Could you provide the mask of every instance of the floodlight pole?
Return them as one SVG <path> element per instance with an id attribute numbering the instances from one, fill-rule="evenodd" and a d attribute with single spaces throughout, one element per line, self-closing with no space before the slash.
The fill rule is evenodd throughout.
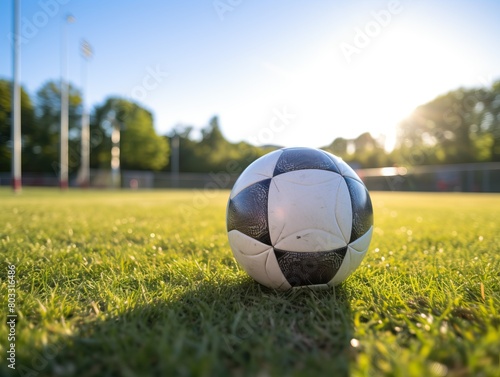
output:
<path id="1" fill-rule="evenodd" d="M 74 17 L 67 14 L 62 25 L 61 40 L 61 109 L 60 132 L 60 178 L 59 183 L 62 190 L 68 189 L 68 173 L 69 169 L 68 146 L 68 134 L 69 112 L 68 108 L 69 104 L 69 90 L 67 80 L 67 25 L 72 22 L 74 22 Z"/>
<path id="2" fill-rule="evenodd" d="M 21 178 L 21 116 L 20 87 L 19 83 L 20 67 L 20 21 L 20 0 L 14 0 L 13 3 L 13 59 L 13 79 L 11 100 L 12 112 L 11 130 L 12 150 L 12 187 L 14 192 L 16 193 L 20 192 L 22 187 Z"/>
<path id="3" fill-rule="evenodd" d="M 93 53 L 90 45 L 87 41 L 83 40 L 81 44 L 81 49 L 83 61 L 82 62 L 82 118 L 81 141 L 81 153 L 80 186 L 84 188 L 89 187 L 90 181 L 90 145 L 89 114 L 87 108 L 85 99 L 87 75 L 87 67 L 88 61 L 92 56 Z"/>

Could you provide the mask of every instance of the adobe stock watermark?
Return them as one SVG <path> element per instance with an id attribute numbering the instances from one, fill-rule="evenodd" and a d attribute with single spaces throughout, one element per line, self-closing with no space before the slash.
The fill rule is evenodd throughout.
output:
<path id="1" fill-rule="evenodd" d="M 243 0 L 216 0 L 212 2 L 213 7 L 218 16 L 221 21 L 224 21 L 225 15 L 228 12 L 233 12 L 237 7 L 243 3 Z"/>
<path id="2" fill-rule="evenodd" d="M 62 5 L 68 4 L 71 0 L 41 0 L 37 2 L 40 10 L 31 15 L 31 17 L 21 17 L 20 35 L 15 35 L 11 31 L 8 35 L 8 38 L 12 44 L 17 44 L 21 45 L 26 44 L 38 34 L 40 30 L 48 24 L 50 20 L 59 14 Z"/>
<path id="3" fill-rule="evenodd" d="M 7 362 L 7 367 L 13 370 L 17 370 L 17 373 L 22 376 L 37 376 L 48 366 L 50 361 L 54 359 L 64 348 L 63 340 L 59 340 L 53 344 L 45 346 L 40 352 L 35 352 L 30 360 L 25 360 L 23 364 L 18 363 L 16 355 L 17 351 L 16 342 L 18 336 L 17 331 L 17 327 L 18 317 L 16 308 L 17 304 L 17 287 L 18 279 L 16 266 L 10 263 L 7 267 L 7 309 L 6 322 L 8 329 L 6 340 L 6 346 L 7 350 L 4 358 Z"/>
<path id="4" fill-rule="evenodd" d="M 159 86 L 169 75 L 168 73 L 162 70 L 158 63 L 155 67 L 147 66 L 146 69 L 146 73 L 143 77 L 140 84 L 133 87 L 130 93 L 132 98 L 137 101 L 142 101 L 146 99 L 149 92 L 156 90 Z"/>
<path id="5" fill-rule="evenodd" d="M 8 332 L 6 345 L 8 349 L 7 352 L 7 366 L 12 369 L 16 369 L 16 327 L 17 323 L 16 302 L 16 266 L 10 263 L 7 268 L 8 297 L 7 298 L 7 326 L 9 330 Z"/>
<path id="6" fill-rule="evenodd" d="M 373 39 L 378 37 L 383 31 L 386 28 L 391 24 L 394 16 L 400 14 L 404 8 L 402 2 L 399 0 L 392 0 L 387 3 L 386 9 L 370 12 L 372 17 L 364 26 L 363 28 L 354 28 L 355 33 L 351 43 L 343 41 L 339 46 L 347 62 L 350 63 L 353 55 L 359 55 L 366 47 L 370 45 Z"/>

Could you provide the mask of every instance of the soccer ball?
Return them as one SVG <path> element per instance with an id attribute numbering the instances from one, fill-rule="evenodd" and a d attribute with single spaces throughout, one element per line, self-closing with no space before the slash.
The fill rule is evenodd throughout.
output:
<path id="1" fill-rule="evenodd" d="M 248 274 L 258 282 L 268 287 L 284 290 L 300 286 L 332 286 L 341 283 L 359 266 L 369 247 L 373 230 L 373 213 L 371 200 L 368 191 L 356 173 L 341 159 L 325 151 L 309 148 L 285 148 L 270 153 L 256 160 L 243 171 L 232 189 L 227 207 L 227 227 L 229 242 L 235 258 Z"/>

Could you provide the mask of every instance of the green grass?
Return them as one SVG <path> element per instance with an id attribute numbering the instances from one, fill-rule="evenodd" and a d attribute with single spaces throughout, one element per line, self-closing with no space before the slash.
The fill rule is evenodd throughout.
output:
<path id="1" fill-rule="evenodd" d="M 7 313 L 7 265 L 16 264 L 17 276 L 16 371 L 7 368 L 7 328 L 4 320 L 0 328 L 1 374 L 9 376 L 298 376 L 500 376 L 500 195 L 450 194 L 372 193 L 375 215 L 375 233 L 368 253 L 359 269 L 340 286 L 327 290 L 300 289 L 280 293 L 258 285 L 238 267 L 229 249 L 225 229 L 225 209 L 228 192 L 208 192 L 209 197 L 198 191 L 98 192 L 27 190 L 15 197 L 5 188 L 0 191 L 0 300 L 2 313 Z"/>

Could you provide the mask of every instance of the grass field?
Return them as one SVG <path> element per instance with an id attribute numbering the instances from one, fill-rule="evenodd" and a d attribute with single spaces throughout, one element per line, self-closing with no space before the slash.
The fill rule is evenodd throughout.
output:
<path id="1" fill-rule="evenodd" d="M 237 266 L 228 245 L 225 229 L 225 207 L 229 192 L 164 191 L 136 192 L 66 192 L 27 189 L 19 197 L 4 188 L 0 192 L 1 312 L 8 314 L 7 266 L 15 264 L 17 321 L 15 331 L 16 370 L 8 369 L 8 328 L 4 320 L 0 328 L 1 360 L 0 374 L 8 376 L 224 376 L 500 376 L 500 195 L 458 194 L 372 193 L 375 215 L 375 233 L 368 253 L 359 269 L 341 285 L 331 290 L 301 289 L 278 293 L 258 285 Z"/>

